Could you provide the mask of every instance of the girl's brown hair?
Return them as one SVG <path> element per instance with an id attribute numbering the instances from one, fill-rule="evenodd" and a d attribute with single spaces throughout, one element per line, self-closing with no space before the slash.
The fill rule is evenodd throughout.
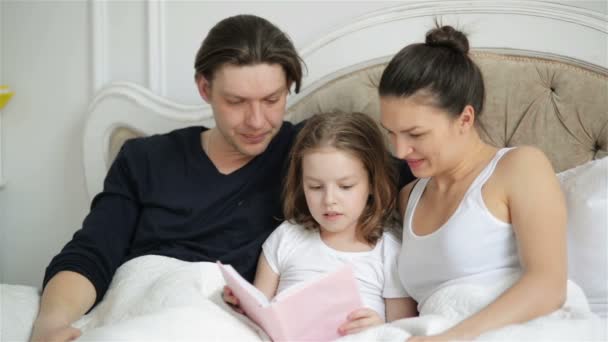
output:
<path id="1" fill-rule="evenodd" d="M 350 153 L 361 161 L 368 174 L 370 185 L 370 195 L 367 203 L 359 219 L 357 230 L 358 234 L 370 244 L 375 244 L 382 235 L 385 226 L 390 220 L 395 205 L 397 192 L 396 177 L 396 171 L 390 157 L 385 140 L 376 122 L 367 115 L 360 113 L 324 113 L 315 115 L 308 119 L 296 138 L 290 154 L 290 159 L 287 175 L 283 189 L 283 208 L 285 219 L 303 226 L 308 229 L 318 229 L 319 225 L 312 216 L 308 208 L 304 194 L 302 160 L 305 154 L 320 147 L 332 147 L 345 152 Z"/>

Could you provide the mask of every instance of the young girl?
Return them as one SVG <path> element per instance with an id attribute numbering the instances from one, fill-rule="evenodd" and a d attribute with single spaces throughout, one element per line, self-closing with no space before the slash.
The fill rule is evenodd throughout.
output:
<path id="1" fill-rule="evenodd" d="M 518 281 L 487 306 L 440 335 L 429 337 L 415 337 L 410 341 L 469 340 L 490 330 L 530 320 L 560 308 L 566 296 L 566 211 L 565 202 L 550 162 L 540 149 L 526 146 L 500 149 L 486 143 L 481 139 L 476 127 L 484 102 L 484 86 L 482 74 L 468 54 L 469 44 L 465 35 L 448 25 L 429 31 L 426 42 L 407 46 L 394 57 L 383 72 L 379 86 L 382 125 L 387 129 L 397 157 L 407 161 L 414 175 L 420 178 L 403 189 L 400 196 L 401 211 L 404 215 L 403 245 L 399 260 L 399 272 L 407 293 L 421 305 L 435 292 L 448 284 L 464 284 L 478 286 L 492 285 L 513 277 Z"/>
<path id="2" fill-rule="evenodd" d="M 330 272 L 347 263 L 353 266 L 365 307 L 350 313 L 345 324 L 338 329 L 340 334 L 350 334 L 384 322 L 415 315 L 415 305 L 405 294 L 398 277 L 396 260 L 400 246 L 398 241 L 390 234 L 384 231 L 395 205 L 396 187 L 392 162 L 386 148 L 383 137 L 376 123 L 367 115 L 359 113 L 346 114 L 333 113 L 315 115 L 307 121 L 296 139 L 293 147 L 285 185 L 283 190 L 285 222 L 276 229 L 265 242 L 258 264 L 254 285 L 270 299 L 290 286 L 313 278 L 319 274 Z M 238 302 L 228 287 L 224 289 L 224 299 L 235 306 Z"/>

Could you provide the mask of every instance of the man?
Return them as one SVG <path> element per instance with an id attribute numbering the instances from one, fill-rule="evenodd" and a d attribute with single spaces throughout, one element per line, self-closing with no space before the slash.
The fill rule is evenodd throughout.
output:
<path id="1" fill-rule="evenodd" d="M 46 271 L 40 309 L 34 325 L 32 340 L 66 341 L 78 337 L 81 331 L 70 326 L 102 299 L 116 270 L 122 263 L 139 256 L 152 254 L 168 256 L 187 261 L 221 261 L 232 265 L 248 279 L 252 281 L 261 245 L 274 228 L 280 223 L 281 212 L 280 193 L 282 171 L 296 128 L 283 120 L 287 96 L 293 84 L 299 92 L 302 75 L 302 63 L 292 43 L 284 33 L 265 19 L 249 15 L 240 15 L 222 20 L 212 28 L 199 49 L 195 62 L 195 79 L 200 95 L 213 108 L 216 128 L 190 127 L 165 134 L 131 140 L 125 143 L 108 172 L 102 192 L 95 197 L 82 228 L 51 262 Z"/>

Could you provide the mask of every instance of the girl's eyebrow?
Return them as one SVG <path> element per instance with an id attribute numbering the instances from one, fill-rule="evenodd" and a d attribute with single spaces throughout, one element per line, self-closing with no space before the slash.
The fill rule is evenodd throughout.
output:
<path id="1" fill-rule="evenodd" d="M 357 177 L 354 175 L 349 175 L 342 177 L 336 180 L 339 181 L 343 181 L 351 179 Z M 303 177 L 304 180 L 308 180 L 313 181 L 322 182 L 324 181 L 313 177 L 307 176 Z"/>

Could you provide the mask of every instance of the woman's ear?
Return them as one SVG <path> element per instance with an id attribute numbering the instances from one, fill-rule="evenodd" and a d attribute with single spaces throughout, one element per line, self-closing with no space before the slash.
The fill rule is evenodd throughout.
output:
<path id="1" fill-rule="evenodd" d="M 460 115 L 458 119 L 458 123 L 461 133 L 462 133 L 474 127 L 475 117 L 475 112 L 474 108 L 470 105 L 466 105 Z"/>
<path id="2" fill-rule="evenodd" d="M 198 91 L 201 97 L 205 102 L 210 103 L 211 99 L 211 83 L 205 77 L 201 75 L 197 75 L 195 79 Z"/>

